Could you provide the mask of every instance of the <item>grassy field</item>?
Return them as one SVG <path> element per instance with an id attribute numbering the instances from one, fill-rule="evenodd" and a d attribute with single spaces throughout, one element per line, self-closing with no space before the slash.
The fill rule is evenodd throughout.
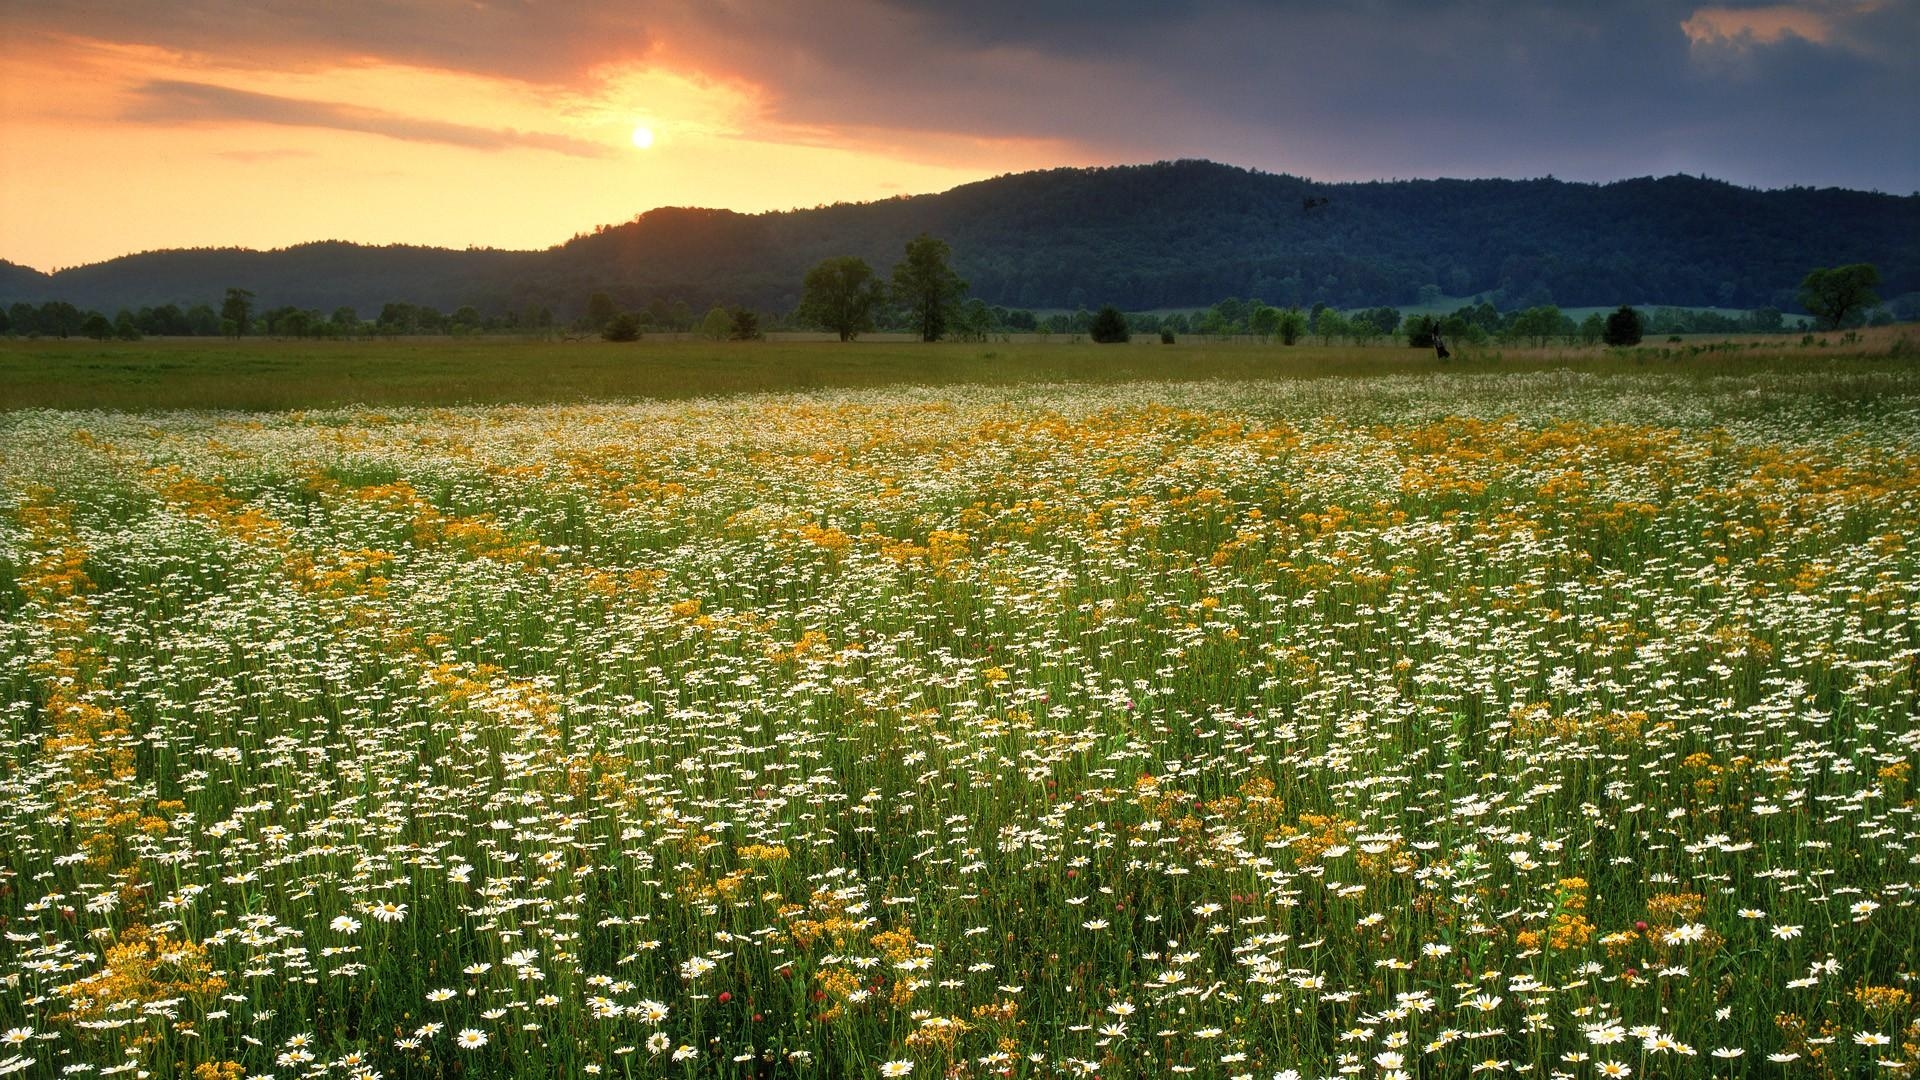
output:
<path id="1" fill-rule="evenodd" d="M 151 412 L 14 410 L 0 428 L 0 1075 L 171 1078 L 1000 1077 L 1908 1076 L 1920 1068 L 1915 792 L 1920 674 L 1920 372 L 1883 335 L 1854 350 L 1431 360 L 1340 350 L 705 347 L 11 347 L 8 401 L 46 403 L 62 373 L 82 404 L 317 406 L 340 393 L 382 408 Z M 600 392 L 641 400 L 446 407 L 445 400 L 537 401 Z M 1188 380 L 1121 381 L 1115 355 Z"/>
<path id="2" fill-rule="evenodd" d="M 1192 381 L 1401 374 L 1443 370 L 1426 351 L 1388 346 L 1362 348 L 1185 342 L 1107 347 L 1058 339 L 930 346 L 901 340 L 726 343 L 650 340 L 632 344 L 454 339 L 324 342 L 157 339 L 133 343 L 70 340 L 0 341 L 0 408 L 279 410 L 347 405 L 525 404 L 660 398 L 904 385 L 1012 385 L 1053 382 L 1117 383 L 1145 379 Z M 1598 349 L 1489 349 L 1467 354 L 1444 371 L 1539 370 L 1574 364 L 1585 370 L 1630 373 L 1684 359 L 1687 372 L 1710 374 L 1736 370 L 1791 370 L 1840 358 L 1882 358 L 1914 349 L 1912 327 L 1867 332 L 1854 344 L 1799 347 L 1796 339 L 1756 338 L 1733 343 L 1738 348 L 1702 353 L 1705 342 L 1672 348 L 1654 345 L 1614 355 Z"/>

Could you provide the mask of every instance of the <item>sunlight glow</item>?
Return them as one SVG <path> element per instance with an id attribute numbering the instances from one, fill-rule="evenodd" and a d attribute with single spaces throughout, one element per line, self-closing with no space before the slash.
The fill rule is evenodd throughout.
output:
<path id="1" fill-rule="evenodd" d="M 654 144 L 655 138 L 653 130 L 649 126 L 641 125 L 635 127 L 632 132 L 631 141 L 636 148 L 643 149 L 649 148 Z"/>

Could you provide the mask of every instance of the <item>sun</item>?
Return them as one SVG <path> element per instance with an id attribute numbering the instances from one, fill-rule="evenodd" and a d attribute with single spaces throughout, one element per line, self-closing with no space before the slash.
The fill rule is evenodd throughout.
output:
<path id="1" fill-rule="evenodd" d="M 644 149 L 650 148 L 654 144 L 655 135 L 652 129 L 645 125 L 639 125 L 634 128 L 631 135 L 632 144 L 637 148 Z"/>

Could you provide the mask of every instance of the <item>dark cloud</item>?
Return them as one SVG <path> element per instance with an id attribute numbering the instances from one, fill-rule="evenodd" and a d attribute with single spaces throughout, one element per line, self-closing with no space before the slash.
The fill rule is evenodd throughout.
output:
<path id="1" fill-rule="evenodd" d="M 1800 0 L 1821 33 L 1694 42 L 1681 27 L 1703 7 L 1755 12 L 1783 4 L 1686 0 L 1360 0 L 1334 5 L 1304 0 L 981 0 L 961 6 L 932 0 L 847 0 L 802 4 L 732 0 L 577 0 L 566 5 L 528 0 L 335 0 L 188 0 L 158 6 L 144 0 L 15 0 L 0 11 L 0 25 L 174 47 L 213 63 L 328 66 L 369 58 L 591 90 L 595 65 L 652 58 L 742 78 L 764 89 L 769 122 L 819 137 L 880 141 L 911 154 L 917 136 L 1055 139 L 1084 148 L 1084 161 L 1196 156 L 1315 176 L 1546 175 L 1596 179 L 1686 170 L 1758 185 L 1841 184 L 1905 192 L 1920 187 L 1919 3 L 1912 0 Z"/>
<path id="2" fill-rule="evenodd" d="M 323 128 L 372 134 L 407 141 L 436 143 L 486 150 L 533 148 L 586 157 L 607 156 L 606 148 L 582 140 L 548 134 L 489 129 L 404 116 L 370 109 L 251 92 L 204 83 L 158 80 L 143 84 L 135 90 L 135 103 L 128 111 L 125 119 L 151 123 L 236 122 Z"/>
<path id="3" fill-rule="evenodd" d="M 1824 44 L 1794 37 L 1749 46 L 1736 72 L 1701 56 L 1680 27 L 1701 4 L 1668 0 L 1473 0 L 1439 4 L 1402 0 L 1363 0 L 1339 6 L 1293 0 L 1200 0 L 1171 4 L 1027 4 L 990 0 L 959 6 L 924 0 L 895 0 L 854 25 L 824 25 L 810 12 L 773 15 L 765 34 L 737 36 L 734 56 L 773 86 L 780 118 L 899 129 L 1078 140 L 1113 160 L 1198 156 L 1324 177 L 1556 175 L 1593 180 L 1678 171 L 1714 173 L 1748 185 L 1841 184 L 1907 191 L 1920 186 L 1920 142 L 1898 133 L 1916 130 L 1916 54 L 1886 43 L 1920 41 L 1920 3 L 1892 0 L 1875 9 L 1851 2 L 1811 5 L 1831 29 Z"/>

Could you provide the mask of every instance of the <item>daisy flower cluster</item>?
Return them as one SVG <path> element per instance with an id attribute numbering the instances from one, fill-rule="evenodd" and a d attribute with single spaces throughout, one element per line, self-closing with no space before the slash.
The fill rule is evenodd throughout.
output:
<path id="1" fill-rule="evenodd" d="M 0 932 L 0 1075 L 167 1078 L 1109 1076 L 1267 1077 L 1913 1075 L 1920 1066 L 1914 778 L 1920 693 L 1920 375 L 1810 370 L 1796 375 L 1468 373 L 1235 383 L 868 391 L 691 402 L 264 414 L 11 413 L 0 426 Z"/>

